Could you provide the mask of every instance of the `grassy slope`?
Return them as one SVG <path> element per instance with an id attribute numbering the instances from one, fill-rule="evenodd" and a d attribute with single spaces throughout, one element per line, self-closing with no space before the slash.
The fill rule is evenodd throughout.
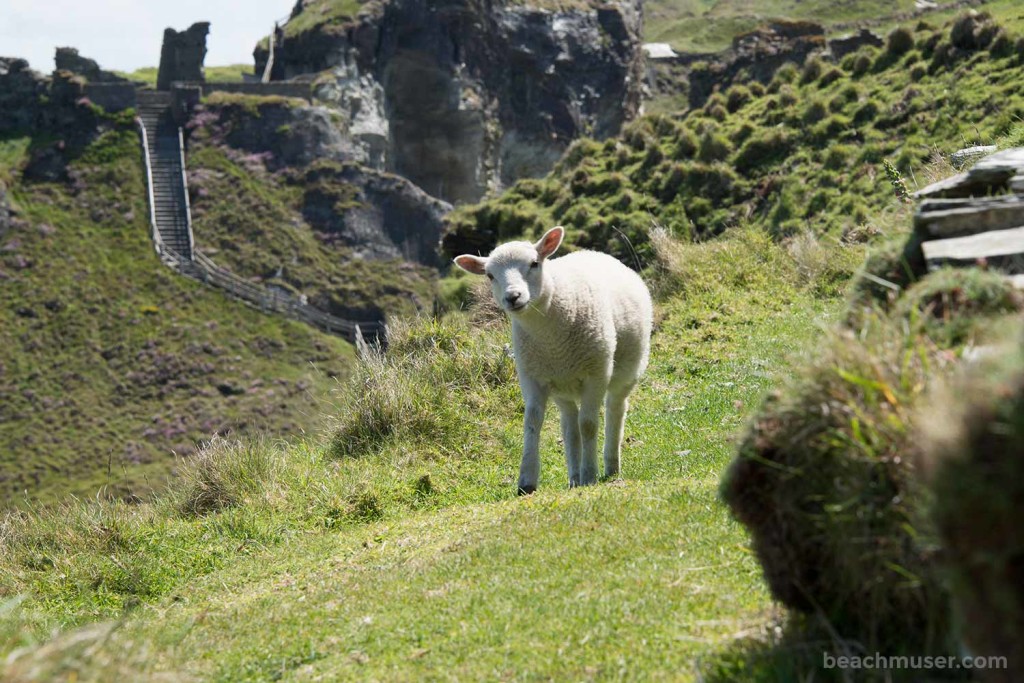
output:
<path id="1" fill-rule="evenodd" d="M 734 36 L 753 29 L 769 20 L 778 18 L 815 21 L 828 25 L 867 20 L 877 20 L 889 15 L 914 10 L 914 0 L 900 0 L 894 3 L 883 0 L 832 1 L 826 0 L 771 0 L 754 3 L 744 0 L 653 0 L 645 4 L 645 41 L 650 42 L 668 42 L 678 51 L 701 52 L 718 51 L 729 46 Z"/>
<path id="2" fill-rule="evenodd" d="M 249 64 L 233 64 L 222 66 L 204 66 L 205 81 L 213 83 L 226 82 L 239 82 L 243 80 L 243 74 L 253 75 L 253 66 Z M 114 72 L 123 77 L 135 81 L 147 83 L 155 87 L 158 74 L 158 67 L 143 67 L 131 72 Z"/>
<path id="3" fill-rule="evenodd" d="M 663 301 L 652 366 L 634 401 L 624 459 L 625 481 L 578 492 L 563 490 L 553 415 L 545 429 L 543 489 L 529 500 L 512 500 L 521 407 L 500 349 L 508 330 L 490 327 L 480 335 L 428 323 L 391 357 L 394 371 L 374 370 L 351 390 L 364 400 L 335 409 L 343 425 L 363 409 L 384 433 L 347 458 L 320 441 L 254 449 L 230 507 L 196 516 L 179 502 L 196 498 L 186 490 L 150 507 L 72 506 L 66 520 L 40 515 L 0 527 L 1 596 L 28 595 L 19 608 L 9 604 L 1 633 L 8 637 L 4 650 L 45 637 L 50 629 L 125 615 L 125 626 L 113 634 L 78 632 L 84 643 L 100 642 L 83 658 L 68 640 L 31 651 L 7 666 L 15 674 L 34 661 L 53 664 L 62 652 L 84 675 L 137 669 L 190 672 L 215 680 L 295 679 L 349 674 L 372 678 L 692 678 L 692 662 L 714 661 L 740 634 L 761 626 L 769 604 L 743 535 L 716 501 L 717 476 L 730 456 L 735 428 L 794 361 L 789 354 L 818 340 L 818 324 L 840 308 L 834 287 L 861 250 L 806 239 L 781 248 L 756 228 L 772 225 L 759 213 L 752 227 L 705 244 L 677 247 L 647 263 L 668 263 L 669 274 L 657 276 Z M 838 189 L 825 186 L 804 159 L 801 165 L 774 168 L 784 183 L 788 173 L 813 190 L 835 189 L 838 196 L 826 218 L 839 227 L 845 199 L 865 191 L 855 179 L 877 168 L 863 158 Z M 882 181 L 868 185 L 865 215 L 893 202 Z M 976 61 L 959 79 L 984 78 L 1011 65 Z M 483 384 L 458 372 L 489 363 L 496 367 Z M 780 101 L 782 117 L 799 115 L 807 100 Z M 984 101 L 988 92 L 980 80 L 966 96 Z M 383 401 L 375 373 L 396 390 Z M 449 375 L 426 372 L 432 366 L 447 366 Z M 422 378 L 407 385 L 396 381 L 408 375 Z"/>
<path id="4" fill-rule="evenodd" d="M 631 123 L 620 138 L 603 142 L 578 141 L 547 179 L 521 181 L 499 198 L 455 211 L 450 220 L 455 230 L 475 236 L 482 229 L 502 239 L 524 233 L 535 235 L 554 224 L 565 224 L 576 244 L 630 257 L 622 232 L 644 258 L 648 253 L 647 238 L 653 220 L 682 235 L 709 236 L 735 225 L 756 225 L 781 238 L 808 231 L 835 236 L 854 233 L 891 199 L 892 189 L 880 167 L 886 159 L 905 175 L 912 190 L 935 153 L 947 154 L 970 144 L 987 144 L 1024 121 L 1024 99 L 1017 84 L 1024 74 L 1023 58 L 1013 51 L 998 58 L 986 51 L 964 54 L 951 63 L 932 59 L 925 45 L 936 36 L 948 43 L 949 27 L 937 30 L 925 29 L 915 33 L 917 47 L 897 56 L 869 48 L 835 67 L 816 61 L 806 69 L 782 68 L 767 91 L 740 85 L 712 97 L 704 108 L 671 115 L 651 114 Z"/>
<path id="5" fill-rule="evenodd" d="M 436 271 L 407 262 L 354 259 L 351 249 L 332 240 L 329 235 L 320 235 L 304 220 L 301 212 L 304 188 L 301 179 L 291 181 L 278 174 L 268 173 L 260 159 L 233 150 L 199 131 L 192 133 L 188 160 L 191 188 L 199 193 L 192 202 L 196 243 L 220 264 L 246 277 L 264 278 L 308 296 L 311 301 L 343 317 L 354 317 L 345 313 L 346 309 L 383 309 L 390 317 L 413 314 L 430 308 L 434 298 Z M 331 183 L 333 191 L 340 194 L 346 190 L 341 183 Z M 280 268 L 281 276 L 273 280 Z"/>
<path id="6" fill-rule="evenodd" d="M 0 469 L 4 501 L 27 488 L 33 496 L 72 492 L 90 497 L 102 484 L 111 484 L 115 493 L 142 492 L 160 485 L 174 463 L 172 449 L 187 455 L 195 441 L 223 431 L 243 433 L 255 426 L 278 434 L 311 428 L 319 424 L 317 397 L 331 383 L 322 373 L 344 374 L 354 355 L 346 344 L 301 325 L 264 316 L 178 276 L 160 265 L 150 245 L 144 185 L 136 132 L 129 128 L 105 134 L 71 165 L 72 185 L 13 182 L 13 196 L 25 224 L 9 233 L 1 267 L 5 274 L 0 311 L 0 423 Z M 22 139 L 4 142 L 8 181 L 28 141 Z M 239 395 L 222 396 L 220 386 Z"/>
<path id="7" fill-rule="evenodd" d="M 465 678 L 689 677 L 694 660 L 763 618 L 770 605 L 741 532 L 717 503 L 717 475 L 731 455 L 731 436 L 785 367 L 791 350 L 806 344 L 838 302 L 801 285 L 793 257 L 760 236 L 744 233 L 714 244 L 678 248 L 662 290 L 669 292 L 648 377 L 636 395 L 624 457 L 625 480 L 584 491 L 565 490 L 554 416 L 549 416 L 543 442 L 542 492 L 528 500 L 512 498 L 518 451 L 520 406 L 507 358 L 494 386 L 452 384 L 440 392 L 452 412 L 431 428 L 407 424 L 359 457 L 337 459 L 316 442 L 269 449 L 277 470 L 231 508 L 196 518 L 169 502 L 150 508 L 100 508 L 74 516 L 76 532 L 57 532 L 46 518 L 30 520 L 30 531 L 9 531 L 0 562 L 11 573 L 3 593 L 30 592 L 19 616 L 27 626 L 9 645 L 43 634 L 50 627 L 113 617 L 132 605 L 125 628 L 90 661 L 93 668 L 151 647 L 140 667 L 197 674 L 216 681 L 356 675 L 405 680 L 448 675 Z M 421 341 L 453 339 L 471 355 L 453 362 L 453 371 L 469 372 L 480 357 L 492 357 L 509 338 L 506 325 L 471 332 L 463 322 L 421 327 Z M 446 351 L 425 354 L 436 364 L 448 362 Z M 111 538 L 85 538 L 98 524 Z M 379 397 L 365 387 L 357 390 L 372 403 Z"/>

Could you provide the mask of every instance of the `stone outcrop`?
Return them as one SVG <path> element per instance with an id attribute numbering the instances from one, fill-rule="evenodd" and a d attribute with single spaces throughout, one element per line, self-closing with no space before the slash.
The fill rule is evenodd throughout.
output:
<path id="1" fill-rule="evenodd" d="M 775 21 L 766 26 L 735 37 L 730 49 L 717 56 L 711 61 L 693 64 L 689 73 L 689 103 L 691 107 L 702 107 L 716 88 L 723 91 L 735 82 L 755 80 L 765 84 L 769 83 L 779 68 L 788 63 L 802 64 L 811 54 L 825 49 L 824 27 L 811 22 L 797 22 Z"/>
<path id="2" fill-rule="evenodd" d="M 193 82 L 204 82 L 203 64 L 206 53 L 206 41 L 210 24 L 206 22 L 197 22 L 181 33 L 171 28 L 165 29 L 157 80 L 157 90 L 168 90 L 175 81 Z"/>
<path id="3" fill-rule="evenodd" d="M 95 60 L 81 56 L 76 48 L 69 47 L 57 47 L 55 57 L 56 71 L 67 71 L 76 75 L 81 76 L 91 83 L 127 83 L 128 80 L 113 73 L 101 69 Z"/>
<path id="4" fill-rule="evenodd" d="M 292 36 L 286 29 L 276 48 L 274 62 L 278 74 L 289 78 L 323 71 L 314 84 L 316 95 L 342 111 L 348 133 L 379 166 L 410 179 L 431 194 L 450 201 L 471 201 L 518 178 L 545 174 L 572 140 L 584 134 L 602 138 L 612 135 L 639 110 L 642 84 L 641 15 L 637 0 L 587 5 L 572 9 L 549 9 L 503 1 L 484 3 L 473 0 L 393 0 L 364 6 L 363 15 L 344 24 L 326 22 Z M 257 73 L 268 60 L 265 47 L 256 50 Z"/>
<path id="5" fill-rule="evenodd" d="M 187 127 L 207 126 L 234 148 L 257 154 L 267 154 L 267 166 L 275 170 L 284 166 L 304 166 L 317 160 L 354 161 L 376 167 L 367 157 L 365 147 L 352 140 L 334 109 L 320 105 L 309 105 L 305 101 L 294 98 L 227 95 L 223 100 L 215 97 L 197 109 Z"/>
<path id="6" fill-rule="evenodd" d="M 358 258 L 385 259 L 397 258 L 435 267 L 440 265 L 437 247 L 443 228 L 443 217 L 452 209 L 449 204 L 430 196 L 404 178 L 353 164 L 331 164 L 317 163 L 305 170 L 297 179 L 304 191 L 302 207 L 303 219 L 326 240 L 339 239 L 341 243 L 354 249 Z"/>

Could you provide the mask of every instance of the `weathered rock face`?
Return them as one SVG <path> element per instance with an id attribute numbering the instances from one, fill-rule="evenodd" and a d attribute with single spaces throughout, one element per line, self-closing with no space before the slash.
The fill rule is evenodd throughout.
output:
<path id="1" fill-rule="evenodd" d="M 122 83 L 129 81 L 115 74 L 101 69 L 95 60 L 81 56 L 76 48 L 68 47 L 57 47 L 55 59 L 56 70 L 63 70 L 84 77 L 88 81 L 94 83 Z"/>
<path id="2" fill-rule="evenodd" d="M 191 131 L 210 136 L 212 140 L 255 155 L 263 165 L 303 190 L 301 216 L 325 243 L 336 243 L 352 249 L 358 259 L 400 259 L 435 267 L 439 265 L 438 246 L 445 216 L 451 209 L 451 205 L 428 194 L 407 179 L 368 166 L 360 148 L 339 127 L 336 110 L 321 106 L 308 106 L 302 100 L 274 97 L 246 97 L 230 99 L 219 105 L 215 99 L 197 109 L 186 127 Z"/>
<path id="3" fill-rule="evenodd" d="M 325 106 L 308 106 L 304 101 L 292 98 L 242 96 L 238 101 L 221 104 L 207 104 L 196 110 L 188 126 L 212 125 L 230 146 L 257 154 L 270 153 L 266 164 L 272 169 L 295 165 L 302 166 L 320 160 L 368 162 L 364 148 L 346 135 L 344 126 L 335 110 Z"/>
<path id="4" fill-rule="evenodd" d="M 287 77 L 330 69 L 331 77 L 317 79 L 317 95 L 342 109 L 354 138 L 369 148 L 368 157 L 380 157 L 386 170 L 405 176 L 431 194 L 452 201 L 471 201 L 518 178 L 545 174 L 573 139 L 584 134 L 602 138 L 613 134 L 639 110 L 642 83 L 641 18 L 639 1 L 633 0 L 561 10 L 548 10 L 501 1 L 486 4 L 473 0 L 391 0 L 367 10 L 364 16 L 343 26 L 326 24 L 284 39 L 274 58 Z M 266 61 L 266 53 L 257 48 L 257 72 Z"/>
<path id="5" fill-rule="evenodd" d="M 451 209 L 450 205 L 427 194 L 404 178 L 352 164 L 321 164 L 312 165 L 298 180 L 304 189 L 302 209 L 303 218 L 329 242 L 335 235 L 343 244 L 353 248 L 359 258 L 382 259 L 398 258 L 435 267 L 439 265 L 438 245 L 443 228 L 443 218 Z"/>
<path id="6" fill-rule="evenodd" d="M 171 28 L 165 29 L 158 72 L 157 89 L 166 91 L 174 81 L 199 82 L 204 81 L 203 64 L 206 53 L 206 40 L 210 24 L 206 22 L 198 22 L 189 27 L 186 31 L 178 32 Z"/>

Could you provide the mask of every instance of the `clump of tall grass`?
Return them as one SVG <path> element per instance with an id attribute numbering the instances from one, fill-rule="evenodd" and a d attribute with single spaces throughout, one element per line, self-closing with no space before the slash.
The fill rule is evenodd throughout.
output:
<path id="1" fill-rule="evenodd" d="M 392 439 L 408 439 L 441 444 L 474 428 L 466 418 L 482 407 L 490 390 L 499 390 L 512 406 L 516 400 L 514 364 L 503 342 L 507 335 L 488 335 L 473 331 L 465 317 L 449 316 L 442 319 L 395 323 L 389 330 L 389 346 L 386 354 L 374 354 L 364 359 L 350 384 L 343 390 L 345 407 L 335 420 L 329 451 L 336 457 L 358 457 L 378 450 Z"/>
<path id="2" fill-rule="evenodd" d="M 924 444 L 923 463 L 929 473 L 933 492 L 932 513 L 943 549 L 942 564 L 958 619 L 960 636 L 975 656 L 999 656 L 1007 658 L 1008 667 L 982 672 L 982 680 L 1001 683 L 1019 680 L 1024 673 L 1024 519 L 1019 506 L 1024 498 L 1024 349 L 1020 324 L 1013 325 L 1009 343 L 994 347 L 998 350 L 970 366 L 965 373 L 943 390 L 922 410 L 920 435 Z"/>
<path id="3" fill-rule="evenodd" d="M 859 333 L 837 330 L 824 339 L 818 356 L 782 390 L 771 395 L 750 424 L 722 483 L 722 495 L 737 519 L 748 528 L 772 594 L 787 607 L 823 620 L 842 639 L 856 639 L 869 650 L 949 652 L 948 626 L 943 589 L 930 557 L 928 525 L 917 504 L 922 489 L 913 464 L 919 449 L 912 427 L 913 411 L 931 382 L 949 372 L 952 361 L 927 339 L 906 332 L 906 328 L 878 315 Z"/>

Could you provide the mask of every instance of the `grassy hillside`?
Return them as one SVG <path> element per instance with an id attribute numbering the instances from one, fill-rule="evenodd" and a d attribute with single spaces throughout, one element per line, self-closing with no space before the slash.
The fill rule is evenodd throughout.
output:
<path id="1" fill-rule="evenodd" d="M 333 418 L 325 431 L 286 443 L 267 440 L 220 441 L 190 461 L 172 487 L 151 503 L 87 502 L 7 516 L 0 528 L 0 651 L 3 676 L 17 680 L 138 680 L 190 676 L 205 680 L 420 679 L 605 680 L 830 680 L 842 674 L 818 672 L 822 649 L 843 646 L 832 639 L 778 644 L 786 619 L 771 601 L 746 533 L 729 518 L 718 496 L 719 478 L 735 452 L 738 434 L 772 390 L 800 374 L 805 350 L 828 340 L 867 363 L 861 375 L 846 373 L 825 354 L 817 365 L 826 390 L 842 389 L 812 406 L 837 420 L 823 423 L 822 442 L 837 448 L 905 429 L 899 421 L 870 422 L 831 405 L 852 394 L 899 409 L 905 393 L 922 395 L 929 369 L 902 337 L 886 367 L 907 375 L 898 395 L 885 394 L 862 334 L 824 335 L 823 326 L 856 314 L 844 291 L 869 242 L 904 237 L 912 209 L 897 197 L 885 160 L 911 184 L 937 172 L 931 156 L 969 143 L 1019 140 L 1021 55 L 1016 40 L 982 22 L 968 33 L 985 44 L 969 48 L 949 28 L 910 30 L 894 49 L 858 54 L 846 63 L 784 72 L 769 89 L 724 92 L 701 111 L 646 117 L 609 143 L 580 142 L 548 179 L 523 181 L 501 198 L 459 211 L 454 224 L 461 238 L 507 239 L 564 221 L 576 245 L 594 245 L 633 258 L 618 231 L 631 239 L 659 305 L 651 365 L 631 404 L 621 479 L 582 490 L 566 489 L 553 410 L 542 435 L 543 474 L 538 494 L 514 497 L 522 406 L 508 353 L 509 324 L 483 307 L 395 327 L 387 356 L 363 362 L 324 409 Z M 949 368 L 956 355 L 935 347 L 917 327 L 901 325 L 898 332 L 926 345 Z M 936 291 L 929 289 L 906 317 L 921 321 Z M 464 279 L 445 284 L 471 302 L 474 284 Z"/>
<path id="2" fill-rule="evenodd" d="M 695 52 L 709 52 L 722 50 L 730 45 L 733 37 L 750 30 L 772 19 L 811 20 L 829 26 L 869 20 L 877 20 L 899 13 L 913 11 L 915 4 L 913 0 L 899 0 L 895 2 L 880 0 L 842 0 L 838 2 L 825 0 L 770 0 L 753 3 L 746 0 L 651 0 L 645 3 L 645 41 L 650 42 L 668 42 L 678 51 Z"/>
<path id="3" fill-rule="evenodd" d="M 650 252 L 647 236 L 653 223 L 662 224 L 678 235 L 701 239 L 720 234 L 731 226 L 754 225 L 781 239 L 807 233 L 855 242 L 873 233 L 872 216 L 891 201 L 893 190 L 883 168 L 888 161 L 912 189 L 925 181 L 931 159 L 969 145 L 987 143 L 1020 127 L 1024 117 L 1024 96 L 1017 85 L 1024 76 L 1024 40 L 986 20 L 973 25 L 978 35 L 921 25 L 898 31 L 883 49 L 867 48 L 835 65 L 814 58 L 801 68 L 782 67 L 769 87 L 738 85 L 713 96 L 702 109 L 646 116 L 628 125 L 619 139 L 577 141 L 547 178 L 521 181 L 497 199 L 455 211 L 445 247 L 450 252 L 488 248 L 495 241 L 524 233 L 532 235 L 555 224 L 565 223 L 576 245 L 611 251 L 631 263 L 634 249 L 643 261 Z"/>
<path id="4" fill-rule="evenodd" d="M 690 678 L 695 659 L 710 657 L 734 634 L 761 623 L 771 609 L 740 531 L 716 502 L 717 475 L 731 454 L 730 436 L 788 363 L 787 354 L 810 340 L 841 304 L 802 278 L 794 255 L 755 232 L 740 232 L 712 245 L 682 245 L 665 238 L 652 280 L 662 300 L 652 368 L 634 400 L 624 455 L 624 480 L 585 490 L 566 490 L 554 414 L 544 431 L 541 491 L 531 499 L 516 499 L 513 490 L 519 452 L 521 403 L 510 360 L 503 352 L 509 326 L 477 312 L 474 324 L 460 315 L 396 330 L 387 359 L 366 365 L 339 396 L 334 426 L 321 438 L 285 445 L 268 442 L 221 446 L 194 461 L 178 485 L 154 505 L 95 504 L 8 520 L 0 545 L 1 595 L 28 595 L 6 618 L 7 647 L 38 641 L 55 625 L 67 627 L 104 619 L 127 620 L 85 660 L 66 650 L 83 680 L 117 669 L 192 674 L 209 680 L 264 680 L 313 676 L 415 679 L 448 673 L 459 678 Z M 30 670 L 32 653 L 9 668 L 14 674 Z"/>
<path id="5" fill-rule="evenodd" d="M 432 308 L 437 270 L 394 259 L 380 260 L 357 258 L 353 250 L 327 229 L 317 230 L 303 214 L 304 203 L 311 195 L 323 196 L 319 214 L 340 212 L 356 201 L 356 190 L 335 178 L 342 167 L 327 160 L 319 160 L 313 168 L 269 171 L 260 155 L 234 149 L 204 127 L 192 131 L 189 142 L 188 165 L 196 244 L 219 263 L 237 273 L 307 295 L 314 304 L 344 318 L 374 320 L 386 313 L 388 319 Z M 240 98 L 244 101 L 261 102 L 268 98 Z M 253 103 L 251 116 L 261 116 Z"/>
<path id="6" fill-rule="evenodd" d="M 248 434 L 254 428 L 276 434 L 301 432 L 319 425 L 319 396 L 333 383 L 326 375 L 344 375 L 354 358 L 350 346 L 302 325 L 267 317 L 183 278 L 161 265 L 150 244 L 145 187 L 136 131 L 128 124 L 106 132 L 68 166 L 69 182 L 29 182 L 18 173 L 32 147 L 46 146 L 47 140 L 11 139 L 0 143 L 3 177 L 18 212 L 18 224 L 3 238 L 0 272 L 0 484 L 4 504 L 18 503 L 26 489 L 32 498 L 73 492 L 90 498 L 103 485 L 114 495 L 143 494 L 161 485 L 179 456 L 192 454 L 196 442 L 218 433 Z"/>

